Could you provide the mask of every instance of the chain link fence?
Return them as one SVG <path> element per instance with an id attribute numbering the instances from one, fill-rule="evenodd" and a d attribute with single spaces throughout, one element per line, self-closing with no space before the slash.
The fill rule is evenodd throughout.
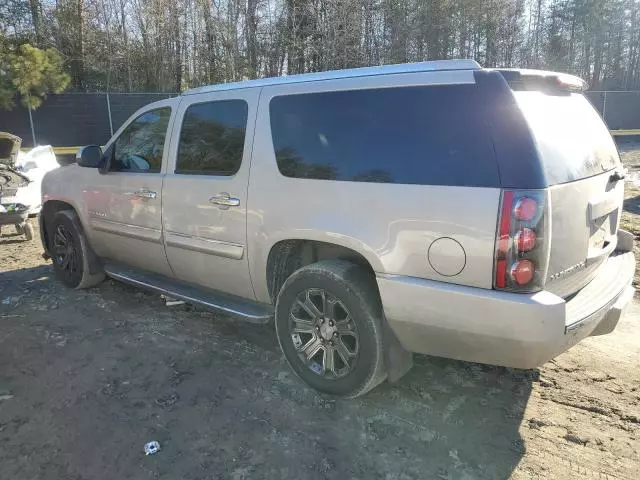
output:
<path id="1" fill-rule="evenodd" d="M 139 108 L 149 103 L 179 95 L 175 93 L 69 93 L 50 96 L 39 109 L 29 112 L 25 107 L 17 107 L 10 111 L 0 110 L 0 131 L 7 131 L 23 138 L 23 147 L 29 148 L 35 145 L 45 145 L 50 144 L 56 147 L 72 147 L 90 144 L 103 145 L 120 126 Z M 589 91 L 586 95 L 600 113 L 611 130 L 627 133 L 640 130 L 640 91 Z"/>
<path id="2" fill-rule="evenodd" d="M 176 96 L 175 93 L 68 93 L 49 96 L 39 109 L 29 112 L 25 107 L 17 107 L 9 111 L 0 110 L 0 131 L 7 131 L 23 138 L 23 147 L 29 148 L 35 145 L 52 145 L 58 147 L 67 147 L 91 144 L 103 145 L 111 136 L 137 109 L 151 102 Z"/>
<path id="3" fill-rule="evenodd" d="M 597 110 L 599 111 L 610 130 L 614 131 L 625 130 L 640 130 L 640 91 L 590 91 L 585 94 Z"/>

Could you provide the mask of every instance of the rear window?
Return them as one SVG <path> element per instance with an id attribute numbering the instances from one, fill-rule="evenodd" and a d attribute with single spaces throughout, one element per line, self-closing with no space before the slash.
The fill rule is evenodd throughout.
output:
<path id="1" fill-rule="evenodd" d="M 393 88 L 328 92 L 274 97 L 270 103 L 272 137 L 279 171 L 286 177 L 363 182 L 494 187 L 499 185 L 498 171 L 489 128 L 483 110 L 479 105 L 479 94 L 475 85 L 438 86 Z"/>
<path id="2" fill-rule="evenodd" d="M 586 178 L 615 168 L 620 162 L 615 144 L 606 126 L 597 112 L 583 95 L 578 93 L 550 94 L 537 91 L 515 91 L 514 96 L 532 132 L 538 147 L 549 185 L 565 183 Z"/>

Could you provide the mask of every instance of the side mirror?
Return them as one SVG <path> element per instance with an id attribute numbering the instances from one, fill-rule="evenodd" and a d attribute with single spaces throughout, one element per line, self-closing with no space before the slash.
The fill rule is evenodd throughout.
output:
<path id="1" fill-rule="evenodd" d="M 100 167 L 102 158 L 102 151 L 100 147 L 96 145 L 83 146 L 77 153 L 76 156 L 76 161 L 79 166 L 90 168 L 96 168 Z"/>

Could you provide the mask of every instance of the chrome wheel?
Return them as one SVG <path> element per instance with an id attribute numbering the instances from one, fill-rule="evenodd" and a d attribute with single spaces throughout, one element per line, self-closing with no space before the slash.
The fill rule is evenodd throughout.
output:
<path id="1" fill-rule="evenodd" d="M 298 294 L 289 314 L 289 331 L 294 346 L 299 357 L 313 373 L 329 380 L 341 378 L 349 374 L 354 368 L 357 362 L 359 351 L 359 340 L 356 324 L 349 311 L 339 299 L 323 289 L 314 288 L 302 291 Z"/>
<path id="2" fill-rule="evenodd" d="M 80 253 L 71 232 L 63 224 L 59 224 L 56 229 L 53 240 L 53 256 L 56 263 L 60 269 L 66 274 L 71 276 L 77 273 L 79 269 L 79 265 Z"/>

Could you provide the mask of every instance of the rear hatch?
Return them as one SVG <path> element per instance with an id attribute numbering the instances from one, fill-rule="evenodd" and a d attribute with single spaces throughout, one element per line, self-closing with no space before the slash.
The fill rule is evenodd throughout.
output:
<path id="1" fill-rule="evenodd" d="M 593 278 L 615 248 L 624 194 L 624 174 L 616 146 L 607 128 L 598 113 L 579 90 L 579 78 L 571 85 L 561 84 L 556 76 L 521 75 L 518 82 L 509 81 L 517 104 L 527 123 L 535 142 L 549 189 L 549 204 L 551 236 L 548 268 L 544 289 L 566 298 L 578 291 Z M 550 79 L 558 84 L 549 84 Z M 527 83 L 527 77 L 534 80 Z"/>

